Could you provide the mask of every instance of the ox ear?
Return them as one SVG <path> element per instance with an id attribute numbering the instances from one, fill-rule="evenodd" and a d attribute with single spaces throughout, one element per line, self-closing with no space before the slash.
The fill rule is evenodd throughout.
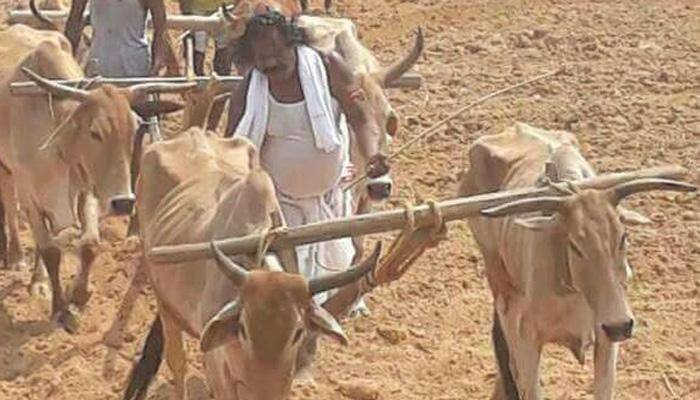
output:
<path id="1" fill-rule="evenodd" d="M 617 210 L 620 216 L 620 220 L 623 224 L 632 226 L 639 225 L 647 225 L 651 223 L 651 220 L 647 217 L 635 211 L 624 208 L 618 205 Z"/>
<path id="2" fill-rule="evenodd" d="M 310 326 L 308 329 L 319 332 L 330 337 L 342 345 L 348 345 L 348 339 L 344 331 L 338 321 L 327 311 L 322 307 L 316 304 L 314 300 L 311 300 L 311 304 L 307 313 L 308 322 Z"/>
<path id="3" fill-rule="evenodd" d="M 203 352 L 207 352 L 216 348 L 223 344 L 228 340 L 235 336 L 238 330 L 239 326 L 238 320 L 241 312 L 242 305 L 239 300 L 234 300 L 225 305 L 219 312 L 207 322 L 202 332 L 200 343 L 200 347 Z"/>

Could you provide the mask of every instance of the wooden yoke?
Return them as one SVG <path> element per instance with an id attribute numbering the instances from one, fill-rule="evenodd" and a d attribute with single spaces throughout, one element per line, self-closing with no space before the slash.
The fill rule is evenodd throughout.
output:
<path id="1" fill-rule="evenodd" d="M 276 249 L 352 236 L 366 235 L 403 229 L 408 221 L 407 213 L 402 208 L 374 213 L 358 215 L 289 228 L 283 232 L 279 232 L 270 244 L 270 249 Z M 481 210 L 521 199 L 544 196 L 562 196 L 563 192 L 551 187 L 526 188 L 453 199 L 437 202 L 434 206 L 439 208 L 444 222 L 459 220 L 479 214 Z M 676 166 L 646 168 L 636 171 L 607 174 L 584 180 L 571 182 L 581 189 L 604 189 L 621 183 L 644 178 L 682 178 L 686 172 L 684 168 Z M 152 263 L 177 263 L 212 257 L 209 243 L 190 244 L 158 247 L 151 250 L 147 256 Z M 260 233 L 246 236 L 221 240 L 216 243 L 222 251 L 229 255 L 246 253 L 251 254 L 255 253 L 262 238 Z M 422 205 L 414 207 L 415 229 L 434 226 L 435 217 L 430 205 Z"/>

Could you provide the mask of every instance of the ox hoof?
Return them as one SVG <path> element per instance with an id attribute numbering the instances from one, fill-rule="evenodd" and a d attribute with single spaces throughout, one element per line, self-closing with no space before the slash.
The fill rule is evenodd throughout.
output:
<path id="1" fill-rule="evenodd" d="M 21 260 L 10 264 L 9 268 L 14 271 L 19 271 L 26 270 L 29 268 L 24 260 Z"/>
<path id="2" fill-rule="evenodd" d="M 52 318 L 55 322 L 61 326 L 64 330 L 70 334 L 75 334 L 79 327 L 79 320 L 77 312 L 71 309 L 72 308 L 67 308 L 56 313 Z"/>
<path id="3" fill-rule="evenodd" d="M 32 282 L 29 287 L 29 292 L 31 296 L 37 299 L 46 300 L 51 300 L 51 289 L 49 283 L 45 281 L 38 281 L 36 282 Z"/>
<path id="4" fill-rule="evenodd" d="M 363 299 L 349 312 L 348 317 L 350 319 L 354 319 L 362 317 L 368 317 L 372 314 L 371 313 L 369 309 L 365 303 Z"/>
<path id="5" fill-rule="evenodd" d="M 19 271 L 26 270 L 27 268 L 27 264 L 22 260 L 19 261 L 4 263 L 0 265 L 0 269 L 4 269 L 14 271 Z"/>
<path id="6" fill-rule="evenodd" d="M 67 299 L 73 304 L 82 307 L 88 302 L 92 295 L 92 291 L 85 285 L 76 285 L 74 284 L 67 288 L 66 295 Z"/>
<path id="7" fill-rule="evenodd" d="M 315 380 L 310 366 L 306 366 L 297 371 L 295 375 L 295 383 L 297 383 L 306 386 L 315 386 Z"/>

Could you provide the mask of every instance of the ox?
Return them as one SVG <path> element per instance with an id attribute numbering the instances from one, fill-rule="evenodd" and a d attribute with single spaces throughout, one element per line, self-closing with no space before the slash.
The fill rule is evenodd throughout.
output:
<path id="1" fill-rule="evenodd" d="M 63 294 L 59 279 L 59 268 L 62 254 L 56 235 L 68 226 L 79 225 L 81 229 L 79 249 L 81 268 L 75 279 L 69 301 L 83 306 L 89 298 L 88 283 L 89 270 L 96 256 L 99 239 L 98 220 L 99 215 L 131 213 L 135 198 L 130 188 L 129 164 L 136 121 L 130 107 L 140 108 L 145 105 L 153 112 L 175 111 L 166 104 L 145 102 L 147 94 L 164 89 L 182 91 L 192 85 L 171 85 L 166 88 L 159 85 L 142 85 L 121 89 L 108 85 L 89 90 L 60 85 L 47 80 L 43 76 L 60 79 L 82 79 L 83 73 L 71 54 L 70 45 L 64 36 L 58 32 L 38 31 L 23 25 L 15 25 L 0 33 L 0 78 L 2 82 L 0 92 L 0 156 L 6 167 L 0 170 L 0 188 L 3 212 L 10 233 L 6 259 L 9 266 L 17 267 L 23 262 L 18 233 L 18 199 L 27 216 L 40 257 L 45 264 L 52 291 L 52 317 L 71 333 L 78 329 L 76 316 Z M 46 90 L 50 96 L 26 96 L 12 99 L 8 89 L 11 82 L 22 81 L 28 77 Z M 34 271 L 32 286 L 35 291 L 45 291 L 46 273 L 40 265 Z"/>
<path id="2" fill-rule="evenodd" d="M 413 47 L 405 56 L 387 67 L 383 67 L 376 58 L 360 41 L 354 23 L 348 19 L 303 15 L 298 18 L 298 23 L 305 31 L 310 45 L 323 52 L 338 52 L 353 70 L 378 126 L 383 128 L 388 137 L 383 135 L 381 148 L 385 153 L 389 139 L 398 135 L 399 117 L 387 99 L 384 89 L 413 67 L 422 53 L 424 42 L 422 31 L 418 29 Z M 391 193 L 392 181 L 387 175 L 379 178 L 369 180 L 364 187 L 358 184 L 355 198 L 358 214 L 369 210 L 369 201 L 386 199 Z M 356 143 L 351 143 L 351 161 L 362 171 L 368 160 L 361 159 Z"/>
<path id="3" fill-rule="evenodd" d="M 283 272 L 274 256 L 265 257 L 267 269 L 250 269 L 255 265 L 247 255 L 229 259 L 213 246 L 215 259 L 167 264 L 152 263 L 146 258 L 145 267 L 157 298 L 158 315 L 146 340 L 142 357 L 132 372 L 124 399 L 144 399 L 148 385 L 157 371 L 162 351 L 175 378 L 176 398 L 185 399 L 185 355 L 182 345 L 182 331 L 200 340 L 209 387 L 217 399 L 238 400 L 280 400 L 286 398 L 297 369 L 297 358 L 306 338 L 321 333 L 346 344 L 347 340 L 335 317 L 347 311 L 366 287 L 373 287 L 371 279 L 361 279 L 375 267 L 379 251 L 356 268 L 308 281 L 300 275 Z M 270 226 L 270 213 L 278 209 L 273 183 L 259 165 L 257 150 L 246 138 L 222 139 L 194 127 L 167 141 L 152 144 L 145 150 L 137 192 L 142 242 L 145 254 L 156 246 L 190 243 L 244 235 Z M 343 287 L 322 307 L 317 305 L 311 296 L 338 287 Z"/>
<path id="4" fill-rule="evenodd" d="M 545 343 L 558 343 L 570 349 L 579 362 L 583 363 L 586 349 L 594 345 L 594 399 L 612 399 L 618 344 L 632 336 L 634 319 L 626 298 L 625 285 L 631 271 L 626 259 L 627 239 L 623 223 L 628 212 L 619 213 L 617 205 L 627 196 L 638 192 L 659 189 L 684 191 L 695 190 L 692 186 L 671 180 L 644 179 L 621 184 L 606 190 L 579 190 L 570 186 L 565 197 L 549 197 L 520 200 L 482 211 L 483 216 L 470 218 L 469 224 L 484 257 L 486 275 L 494 296 L 495 307 L 493 337 L 500 373 L 494 399 L 541 399 L 538 370 L 541 350 Z M 500 190 L 535 186 L 542 179 L 546 163 L 551 163 L 562 181 L 577 180 L 594 175 L 593 170 L 579 152 L 574 136 L 566 132 L 541 130 L 521 123 L 501 134 L 485 136 L 476 141 L 469 150 L 470 168 L 460 181 L 459 196 L 466 196 Z"/>

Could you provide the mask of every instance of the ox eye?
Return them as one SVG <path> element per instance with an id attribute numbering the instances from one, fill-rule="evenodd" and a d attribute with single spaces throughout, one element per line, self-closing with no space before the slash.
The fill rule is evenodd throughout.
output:
<path id="1" fill-rule="evenodd" d="M 569 247 L 576 253 L 578 257 L 583 258 L 585 258 L 584 254 L 582 251 L 574 242 L 570 241 L 569 243 Z"/>
<path id="2" fill-rule="evenodd" d="M 94 131 L 91 130 L 90 133 L 91 138 L 97 141 L 102 142 L 103 142 L 103 138 L 102 137 L 98 132 Z"/>
<path id="3" fill-rule="evenodd" d="M 625 233 L 623 233 L 620 242 L 619 249 L 621 250 L 625 248 L 627 244 L 628 239 L 628 235 L 625 231 Z"/>
<path id="4" fill-rule="evenodd" d="M 239 324 L 238 333 L 242 341 L 243 340 L 247 340 L 247 335 L 245 327 L 243 324 Z"/>
<path id="5" fill-rule="evenodd" d="M 298 343 L 301 338 L 303 333 L 303 329 L 302 328 L 298 328 L 294 334 L 294 336 L 292 340 L 292 345 L 294 345 Z"/>

